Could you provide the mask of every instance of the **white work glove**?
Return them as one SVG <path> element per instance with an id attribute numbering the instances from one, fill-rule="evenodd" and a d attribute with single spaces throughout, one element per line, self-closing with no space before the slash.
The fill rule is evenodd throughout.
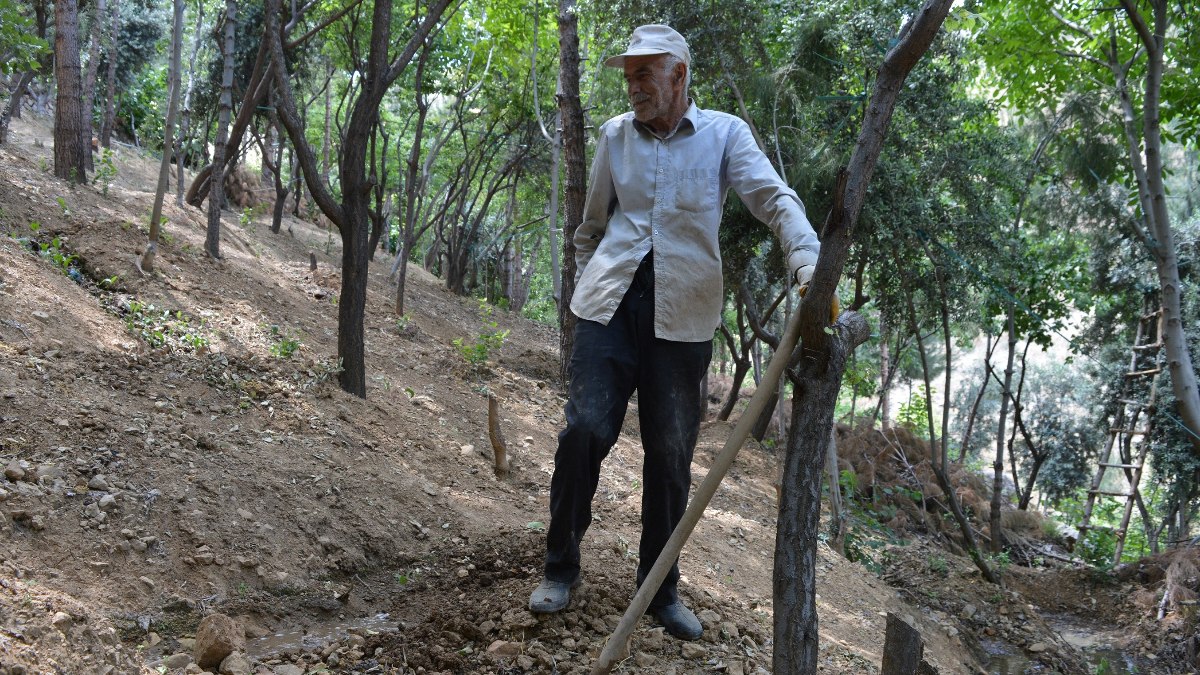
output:
<path id="1" fill-rule="evenodd" d="M 797 269 L 795 273 L 795 278 L 799 288 L 799 295 L 804 298 L 816 266 L 810 265 L 806 265 Z M 836 323 L 838 317 L 840 313 L 840 304 L 836 294 L 831 298 L 830 317 L 830 324 Z"/>
<path id="2" fill-rule="evenodd" d="M 806 265 L 798 268 L 795 273 L 795 278 L 796 282 L 799 287 L 805 287 L 809 284 L 814 273 L 815 267 L 814 265 Z"/>

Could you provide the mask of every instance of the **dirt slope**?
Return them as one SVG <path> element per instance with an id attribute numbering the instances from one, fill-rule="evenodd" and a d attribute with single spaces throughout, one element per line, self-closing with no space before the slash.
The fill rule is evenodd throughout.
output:
<path id="1" fill-rule="evenodd" d="M 203 213 L 167 205 L 167 234 L 154 275 L 140 276 L 133 263 L 144 241 L 157 162 L 119 148 L 113 187 L 70 187 L 52 177 L 45 122 L 14 121 L 14 143 L 0 148 L 0 441 L 5 478 L 0 484 L 0 618 L 0 672 L 131 673 L 185 665 L 200 617 L 216 611 L 242 619 L 252 672 L 584 673 L 632 595 L 638 528 L 640 458 L 635 414 L 606 465 L 584 554 L 585 583 L 569 611 L 552 619 L 531 616 L 524 605 L 539 575 L 553 453 L 565 399 L 555 383 L 557 338 L 553 330 L 497 310 L 493 317 L 511 333 L 486 369 L 471 370 L 451 342 L 480 334 L 486 320 L 476 301 L 451 295 L 423 269 L 409 269 L 409 319 L 399 324 L 392 312 L 387 259 L 372 265 L 366 324 L 369 398 L 348 397 L 334 384 L 338 241 L 330 233 L 290 216 L 281 235 L 270 234 L 265 218 L 241 223 L 237 213 L 225 213 L 221 262 L 203 256 Z M 621 673 L 767 672 L 770 668 L 770 583 L 775 511 L 772 460 L 758 448 L 745 450 L 683 555 L 684 594 L 709 627 L 701 643 L 681 644 L 644 619 Z M 820 553 L 821 668 L 832 673 L 878 673 L 887 611 L 908 615 L 927 637 L 927 657 L 944 673 L 980 672 L 979 656 L 944 616 L 909 605 L 898 591 L 822 546 Z M 498 395 L 516 469 L 508 480 L 493 477 L 487 431 L 488 392 Z M 698 482 L 731 427 L 706 425 L 694 468 Z M 30 254 L 38 246 L 78 258 L 57 267 L 53 255 Z"/>

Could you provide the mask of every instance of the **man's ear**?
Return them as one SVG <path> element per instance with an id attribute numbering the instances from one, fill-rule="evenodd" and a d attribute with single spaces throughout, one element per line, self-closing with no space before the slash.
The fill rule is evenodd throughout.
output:
<path id="1" fill-rule="evenodd" d="M 687 65 L 681 62 L 676 64 L 675 73 L 675 81 L 680 84 L 686 83 L 687 69 Z"/>

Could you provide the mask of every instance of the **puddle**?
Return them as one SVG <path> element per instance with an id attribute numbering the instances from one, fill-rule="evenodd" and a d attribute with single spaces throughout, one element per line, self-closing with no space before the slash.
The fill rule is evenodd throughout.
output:
<path id="1" fill-rule="evenodd" d="M 318 650 L 332 643 L 346 639 L 352 633 L 372 632 L 376 633 L 393 632 L 398 631 L 398 625 L 386 612 L 358 619 L 337 622 L 323 623 L 288 631 L 283 631 L 247 641 L 245 650 L 249 659 L 262 660 L 289 652 Z"/>
<path id="2" fill-rule="evenodd" d="M 1105 675 L 1131 675 L 1138 672 L 1135 661 L 1115 645 L 1118 641 L 1120 633 L 1081 625 L 1074 617 L 1059 615 L 1045 615 L 1046 623 L 1061 635 L 1064 641 L 1078 648 L 1086 659 L 1089 672 Z M 1046 669 L 1036 664 L 1018 648 L 999 641 L 984 640 L 980 645 L 988 655 L 986 668 L 989 675 L 1020 675 L 1045 672 Z"/>

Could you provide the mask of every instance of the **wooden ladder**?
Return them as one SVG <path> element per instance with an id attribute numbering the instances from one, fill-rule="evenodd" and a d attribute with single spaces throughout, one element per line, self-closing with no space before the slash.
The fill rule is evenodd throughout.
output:
<path id="1" fill-rule="evenodd" d="M 1130 365 L 1125 375 L 1113 425 L 1108 432 L 1108 438 L 1089 491 L 1076 543 L 1083 541 L 1090 530 L 1114 532 L 1116 542 L 1112 564 L 1119 564 L 1135 504 L 1141 501 L 1139 488 L 1143 470 L 1150 446 L 1149 439 L 1153 429 L 1153 414 L 1156 404 L 1159 380 L 1163 367 L 1161 358 L 1163 343 L 1163 312 L 1160 308 L 1141 315 L 1131 350 Z M 1121 522 L 1118 528 L 1090 526 L 1090 521 L 1098 499 L 1104 497 L 1124 498 L 1126 502 Z M 1104 483 L 1108 469 L 1117 469 L 1123 471 L 1125 487 L 1119 490 L 1105 489 Z M 1113 461 L 1114 448 L 1117 452 L 1117 461 Z M 1149 378 L 1148 387 L 1143 383 Z"/>

